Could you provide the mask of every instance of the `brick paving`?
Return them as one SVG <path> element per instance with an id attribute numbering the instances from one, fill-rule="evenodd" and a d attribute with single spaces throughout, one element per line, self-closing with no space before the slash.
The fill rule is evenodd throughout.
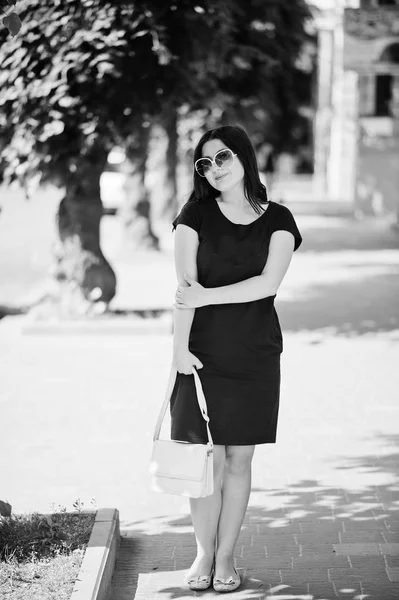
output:
<path id="1" fill-rule="evenodd" d="M 369 247 L 356 239 L 341 238 L 331 220 L 320 229 L 310 231 L 309 251 L 295 256 L 292 273 L 276 303 L 284 333 L 281 404 L 277 444 L 256 447 L 251 498 L 235 554 L 236 564 L 244 583 L 232 596 L 242 599 L 323 600 L 340 597 L 355 600 L 388 600 L 399 597 L 399 438 L 398 431 L 399 349 L 398 309 L 399 286 L 399 252 L 392 241 L 374 237 Z M 46 511 L 58 504 L 70 507 L 78 497 L 88 506 L 94 497 L 98 506 L 115 506 L 121 511 L 122 539 L 114 578 L 112 600 L 159 600 L 218 595 L 211 590 L 195 594 L 182 585 L 182 580 L 195 555 L 194 540 L 186 499 L 152 493 L 149 486 L 148 463 L 153 429 L 167 378 L 172 339 L 168 332 L 146 335 L 141 329 L 121 336 L 111 327 L 95 335 L 73 333 L 65 335 L 21 333 L 21 320 L 0 324 L 0 358 L 2 366 L 0 410 L 8 427 L 2 426 L 2 446 L 8 453 L 0 453 L 1 497 L 12 504 L 15 512 L 34 510 Z M 321 238 L 328 240 L 328 253 L 322 250 Z"/>
<path id="2" fill-rule="evenodd" d="M 359 600 L 366 598 L 388 600 L 399 597 L 399 542 L 387 542 L 391 535 L 390 527 L 397 525 L 398 512 L 395 506 L 385 504 L 385 515 L 378 511 L 383 505 L 375 502 L 376 513 L 358 520 L 339 517 L 342 508 L 348 511 L 348 502 L 343 496 L 342 503 L 331 504 L 331 514 L 316 510 L 310 515 L 297 519 L 289 518 L 292 500 L 304 508 L 311 508 L 317 500 L 316 491 L 290 488 L 285 492 L 294 497 L 277 516 L 274 510 L 267 510 L 267 491 L 264 507 L 250 505 L 237 543 L 235 555 L 236 566 L 243 579 L 243 584 L 232 596 L 242 599 L 251 598 L 294 600 L 309 600 L 341 597 Z M 188 516 L 172 519 L 154 519 L 151 523 L 151 534 L 142 525 L 131 525 L 124 528 L 116 572 L 114 576 L 114 600 L 183 598 L 201 595 L 212 597 L 219 596 L 214 591 L 192 592 L 182 585 L 183 578 L 195 555 L 190 518 Z M 323 493 L 328 497 L 335 489 L 324 488 Z M 376 542 L 363 541 L 365 534 L 371 536 Z"/>

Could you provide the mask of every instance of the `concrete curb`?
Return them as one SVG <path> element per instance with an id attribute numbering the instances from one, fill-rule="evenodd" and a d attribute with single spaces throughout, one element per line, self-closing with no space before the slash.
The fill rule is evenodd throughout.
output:
<path id="1" fill-rule="evenodd" d="M 120 533 L 119 510 L 111 508 L 102 508 L 97 511 L 96 517 L 93 528 L 78 576 L 71 595 L 71 600 L 108 600 L 110 592 L 113 572 L 120 541 Z"/>
<path id="2" fill-rule="evenodd" d="M 116 335 L 151 334 L 171 334 L 173 318 L 171 313 L 162 317 L 152 318 L 141 318 L 117 317 L 107 320 L 88 319 L 76 320 L 65 320 L 61 321 L 57 320 L 34 320 L 30 317 L 25 315 L 11 316 L 4 317 L 0 322 L 1 329 L 5 332 L 10 331 L 24 335 L 101 335 L 105 334 Z"/>

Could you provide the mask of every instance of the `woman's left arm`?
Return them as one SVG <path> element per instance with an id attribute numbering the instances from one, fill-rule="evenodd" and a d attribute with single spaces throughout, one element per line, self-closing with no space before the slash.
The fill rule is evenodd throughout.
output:
<path id="1" fill-rule="evenodd" d="M 268 257 L 264 268 L 261 274 L 233 284 L 214 288 L 205 288 L 195 281 L 188 287 L 182 288 L 176 292 L 176 308 L 190 308 L 211 305 L 249 302 L 276 295 L 278 289 L 288 269 L 293 255 L 295 238 L 293 234 L 284 230 L 278 230 L 271 235 Z M 191 283 L 190 278 L 186 280 Z"/>

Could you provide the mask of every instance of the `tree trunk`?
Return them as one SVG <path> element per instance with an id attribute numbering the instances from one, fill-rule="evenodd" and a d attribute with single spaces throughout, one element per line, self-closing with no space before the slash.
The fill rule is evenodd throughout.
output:
<path id="1" fill-rule="evenodd" d="M 123 187 L 125 198 L 124 206 L 120 212 L 125 230 L 125 238 L 128 244 L 130 250 L 141 250 L 146 249 L 159 250 L 159 239 L 154 233 L 151 226 L 149 194 L 145 182 L 150 132 L 150 127 L 140 127 L 139 132 L 126 148 L 127 161 L 125 181 Z"/>
<path id="2" fill-rule="evenodd" d="M 163 118 L 163 123 L 168 140 L 168 144 L 166 152 L 166 195 L 163 213 L 163 216 L 176 216 L 179 207 L 178 198 L 178 185 L 177 180 L 178 158 L 178 133 L 177 129 L 178 123 L 178 118 L 177 111 L 175 106 L 169 106 Z"/>
<path id="3" fill-rule="evenodd" d="M 116 294 L 116 275 L 102 253 L 100 246 L 100 223 L 103 211 L 100 193 L 100 176 L 105 166 L 106 156 L 101 156 L 99 161 L 82 160 L 75 173 L 71 173 L 66 186 L 66 193 L 59 206 L 57 220 L 60 242 L 57 260 L 57 266 L 55 274 L 59 282 L 64 281 L 72 287 L 79 289 L 84 299 L 90 302 L 102 302 L 107 305 Z"/>

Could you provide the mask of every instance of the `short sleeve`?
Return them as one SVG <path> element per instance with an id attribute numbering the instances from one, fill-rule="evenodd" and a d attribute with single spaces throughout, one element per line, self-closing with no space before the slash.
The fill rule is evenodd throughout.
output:
<path id="1" fill-rule="evenodd" d="M 273 223 L 272 232 L 281 230 L 288 231 L 293 234 L 295 239 L 294 250 L 295 251 L 298 249 L 302 242 L 302 237 L 300 233 L 292 213 L 286 206 L 279 204 L 278 207 L 278 212 L 275 218 Z"/>
<path id="2" fill-rule="evenodd" d="M 198 233 L 200 229 L 202 219 L 201 216 L 201 212 L 199 202 L 196 200 L 189 200 L 181 209 L 177 217 L 173 220 L 172 225 L 172 232 L 176 229 L 177 224 L 183 224 L 188 226 L 195 230 Z"/>

